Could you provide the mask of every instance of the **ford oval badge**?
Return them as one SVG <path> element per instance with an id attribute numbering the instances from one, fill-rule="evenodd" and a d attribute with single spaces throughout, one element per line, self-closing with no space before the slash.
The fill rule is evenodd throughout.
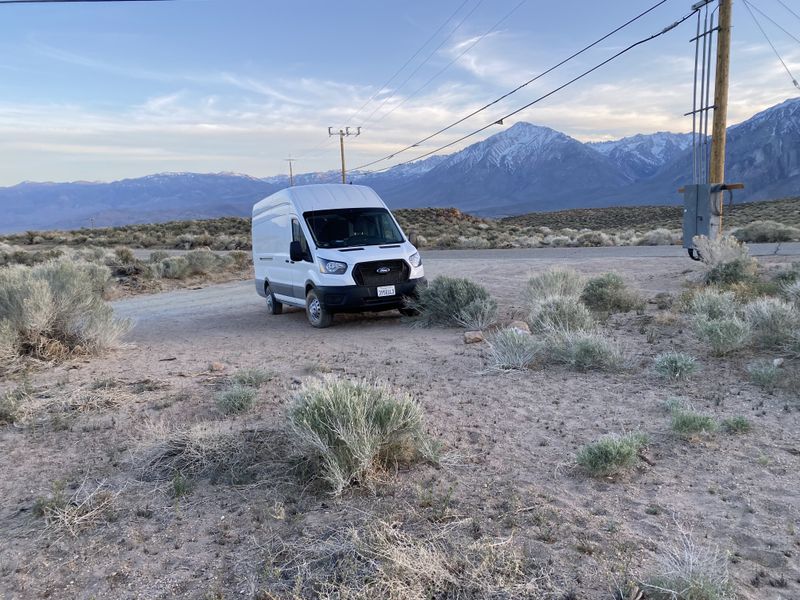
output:
<path id="1" fill-rule="evenodd" d="M 391 271 L 391 267 L 383 266 L 376 269 L 376 273 L 383 274 L 389 273 Z"/>

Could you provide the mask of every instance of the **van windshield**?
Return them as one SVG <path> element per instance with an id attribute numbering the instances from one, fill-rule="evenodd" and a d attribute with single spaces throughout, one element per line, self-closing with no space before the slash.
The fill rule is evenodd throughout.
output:
<path id="1" fill-rule="evenodd" d="M 335 248 L 402 243 L 404 239 L 389 212 L 383 208 L 373 207 L 369 208 L 356 208 L 324 210 L 304 212 L 304 218 L 318 248 Z"/>

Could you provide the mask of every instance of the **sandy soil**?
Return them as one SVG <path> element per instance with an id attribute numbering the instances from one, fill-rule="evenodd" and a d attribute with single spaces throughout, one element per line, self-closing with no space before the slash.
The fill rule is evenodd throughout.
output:
<path id="1" fill-rule="evenodd" d="M 697 542 L 724 551 L 742 599 L 800 599 L 800 497 L 800 402 L 796 390 L 766 394 L 748 382 L 745 367 L 753 353 L 726 360 L 711 358 L 679 320 L 667 318 L 651 303 L 644 315 L 615 315 L 605 330 L 625 347 L 633 363 L 627 372 L 577 374 L 558 367 L 508 374 L 487 374 L 484 344 L 464 345 L 461 329 L 412 329 L 395 314 L 339 317 L 329 330 L 312 330 L 301 310 L 270 317 L 248 282 L 125 299 L 115 303 L 119 313 L 138 320 L 124 348 L 104 358 L 76 361 L 31 375 L 34 403 L 46 407 L 29 426 L 0 428 L 4 475 L 0 481 L 0 598 L 176 598 L 289 597 L 296 573 L 292 556 L 312 551 L 335 532 L 383 519 L 420 535 L 431 529 L 449 536 L 454 547 L 484 538 L 521 549 L 536 573 L 548 573 L 552 594 L 529 597 L 610 599 L 614 577 L 646 577 L 655 567 L 659 552 L 678 541 L 680 530 L 690 531 Z M 307 379 L 328 375 L 378 378 L 413 394 L 426 409 L 428 429 L 445 447 L 443 465 L 405 468 L 371 492 L 357 489 L 334 500 L 290 471 L 281 426 L 293 391 Z M 246 482 L 200 477 L 185 496 L 173 497 L 174 481 L 141 477 L 134 450 L 142 433 L 152 421 L 175 425 L 208 421 L 229 423 L 257 433 L 262 455 Z M 525 257 L 499 260 L 438 258 L 426 262 L 427 275 L 467 276 L 485 285 L 498 299 L 505 320 L 522 314 L 521 287 L 529 273 L 546 269 L 554 260 Z M 615 270 L 648 296 L 664 291 L 677 294 L 698 268 L 683 258 L 593 258 L 585 254 L 557 261 L 589 275 Z M 76 535 L 50 528 L 34 512 L 35 502 L 61 485 L 67 491 L 101 482 L 115 496 L 112 516 Z M 647 458 L 630 474 L 611 479 L 590 479 L 573 465 L 577 449 L 604 434 L 641 429 L 651 436 Z M 674 396 L 690 399 L 697 410 L 721 418 L 744 415 L 754 423 L 753 432 L 738 437 L 722 433 L 689 441 L 672 436 L 663 403 Z M 262 388 L 256 409 L 240 418 L 223 417 L 212 397 L 227 375 L 244 366 L 272 369 L 277 376 Z M 666 383 L 651 372 L 652 356 L 673 347 L 698 356 L 703 370 L 687 382 Z M 117 382 L 111 389 L 91 389 L 111 377 Z M 73 409 L 65 399 L 93 398 Z M 222 371 L 209 371 L 212 361 L 225 365 Z M 791 360 L 783 368 L 797 371 Z"/>

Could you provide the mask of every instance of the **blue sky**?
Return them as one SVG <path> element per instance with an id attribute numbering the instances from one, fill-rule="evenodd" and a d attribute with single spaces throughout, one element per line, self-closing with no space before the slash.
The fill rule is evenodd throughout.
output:
<path id="1" fill-rule="evenodd" d="M 236 171 L 260 177 L 285 172 L 287 156 L 297 157 L 296 170 L 303 172 L 338 168 L 338 145 L 327 137 L 327 126 L 363 126 L 362 136 L 348 140 L 348 166 L 361 164 L 411 143 L 502 94 L 651 5 L 652 1 L 524 0 L 349 1 L 181 0 L 149 3 L 0 5 L 0 186 L 23 181 L 110 180 L 166 171 Z M 688 131 L 692 124 L 682 115 L 691 105 L 693 20 L 514 118 L 555 128 L 582 140 L 612 139 L 640 132 Z M 730 121 L 736 122 L 798 93 L 740 2 L 734 8 Z M 420 152 L 448 141 L 526 103 L 635 40 L 658 31 L 689 11 L 690 0 L 672 0 L 580 58 L 427 145 Z M 763 23 L 795 75 L 800 77 L 800 46 L 767 21 Z M 800 38 L 800 22 L 776 0 L 753 0 L 754 4 Z M 381 85 L 444 24 L 440 32 L 390 85 Z M 783 1 L 800 14 L 799 0 Z M 356 110 L 377 93 L 360 113 Z"/>

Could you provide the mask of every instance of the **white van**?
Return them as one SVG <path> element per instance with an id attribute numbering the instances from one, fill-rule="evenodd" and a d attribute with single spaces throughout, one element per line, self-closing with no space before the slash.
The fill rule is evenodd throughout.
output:
<path id="1" fill-rule="evenodd" d="M 252 216 L 252 251 L 257 293 L 265 298 L 270 314 L 281 314 L 284 304 L 305 308 L 309 322 L 315 327 L 329 327 L 335 313 L 391 310 L 398 309 L 405 314 L 410 311 L 404 307 L 404 297 L 414 296 L 416 287 L 425 281 L 421 257 L 415 247 L 408 241 L 394 217 L 374 190 L 364 186 L 341 184 L 321 184 L 290 187 L 277 192 L 254 205 Z"/>

